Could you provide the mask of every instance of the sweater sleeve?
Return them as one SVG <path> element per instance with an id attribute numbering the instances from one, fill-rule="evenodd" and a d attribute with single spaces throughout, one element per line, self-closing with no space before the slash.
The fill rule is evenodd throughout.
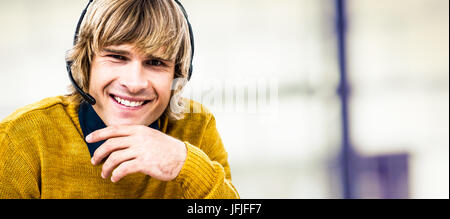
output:
<path id="1" fill-rule="evenodd" d="M 22 150 L 13 143 L 6 133 L 0 130 L 0 198 L 14 199 L 33 198 L 40 198 L 39 180 L 38 175 Z"/>
<path id="2" fill-rule="evenodd" d="M 228 157 L 220 137 L 217 130 L 214 117 L 212 116 L 203 133 L 200 145 L 196 146 L 193 145 L 188 142 L 185 142 L 187 149 L 187 157 L 184 165 L 179 175 L 175 180 L 180 183 L 183 191 L 183 198 L 190 199 L 198 199 L 202 198 L 209 199 L 235 199 L 240 197 L 231 182 L 231 173 L 228 161 Z"/>

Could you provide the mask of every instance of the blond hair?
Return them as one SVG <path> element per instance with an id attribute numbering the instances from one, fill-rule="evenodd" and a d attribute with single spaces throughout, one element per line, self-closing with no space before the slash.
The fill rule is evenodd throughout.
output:
<path id="1" fill-rule="evenodd" d="M 66 61 L 73 62 L 71 67 L 74 79 L 85 92 L 88 91 L 90 71 L 91 65 L 94 55 L 100 52 L 103 48 L 114 45 L 129 44 L 133 44 L 139 50 L 146 54 L 151 54 L 155 52 L 159 49 L 164 48 L 163 59 L 175 60 L 175 73 L 174 78 L 187 78 L 191 60 L 191 48 L 188 25 L 183 13 L 177 3 L 173 0 L 94 0 L 92 4 L 89 8 L 82 23 L 77 40 L 72 49 L 68 51 Z M 181 119 L 184 106 L 180 93 L 183 87 L 178 87 L 172 90 L 171 97 L 171 106 L 166 108 L 165 114 L 171 119 Z M 70 97 L 75 101 L 80 102 L 84 100 L 71 84 L 69 87 Z"/>

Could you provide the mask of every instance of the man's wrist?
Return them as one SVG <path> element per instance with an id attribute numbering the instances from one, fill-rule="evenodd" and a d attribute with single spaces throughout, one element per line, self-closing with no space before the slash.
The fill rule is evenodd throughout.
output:
<path id="1" fill-rule="evenodd" d="M 179 152 L 177 152 L 177 157 L 175 160 L 175 167 L 173 171 L 174 173 L 175 171 L 176 175 L 174 178 L 175 179 L 179 176 L 184 165 L 186 161 L 187 157 L 187 145 L 183 142 L 179 140 L 177 140 L 177 147 Z"/>
<path id="2" fill-rule="evenodd" d="M 199 148 L 190 144 L 189 142 L 184 142 L 186 146 L 187 150 L 187 155 L 186 160 L 178 176 L 174 181 L 180 184 L 185 198 L 197 198 L 206 196 L 211 189 L 217 181 L 217 173 L 216 166 L 212 162 L 208 156 Z"/>

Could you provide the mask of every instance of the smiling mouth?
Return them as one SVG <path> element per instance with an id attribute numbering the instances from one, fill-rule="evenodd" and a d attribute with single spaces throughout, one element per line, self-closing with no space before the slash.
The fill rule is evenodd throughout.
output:
<path id="1" fill-rule="evenodd" d="M 131 100 L 119 97 L 112 94 L 110 94 L 110 97 L 117 103 L 123 106 L 132 108 L 135 107 L 141 107 L 154 100 L 140 100 L 142 101 Z"/>

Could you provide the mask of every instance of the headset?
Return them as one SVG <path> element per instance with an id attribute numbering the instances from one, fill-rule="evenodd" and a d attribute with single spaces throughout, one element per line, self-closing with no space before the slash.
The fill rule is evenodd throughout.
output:
<path id="1" fill-rule="evenodd" d="M 179 1 L 180 0 L 174 0 L 178 5 L 183 13 L 185 18 L 188 25 L 189 33 L 191 48 L 191 55 L 190 66 L 188 72 L 188 81 L 189 81 L 192 75 L 193 69 L 194 48 L 194 38 L 191 24 L 190 24 L 187 13 L 184 7 Z M 96 100 L 89 94 L 83 91 L 73 78 L 71 67 L 72 66 L 72 62 L 70 61 L 66 61 L 66 66 L 70 81 L 75 88 L 81 95 L 89 104 L 94 105 L 96 104 Z M 89 0 L 89 1 L 86 7 L 83 11 L 79 19 L 75 32 L 73 46 L 77 43 L 80 27 L 82 22 L 89 7 L 93 0 Z"/>

